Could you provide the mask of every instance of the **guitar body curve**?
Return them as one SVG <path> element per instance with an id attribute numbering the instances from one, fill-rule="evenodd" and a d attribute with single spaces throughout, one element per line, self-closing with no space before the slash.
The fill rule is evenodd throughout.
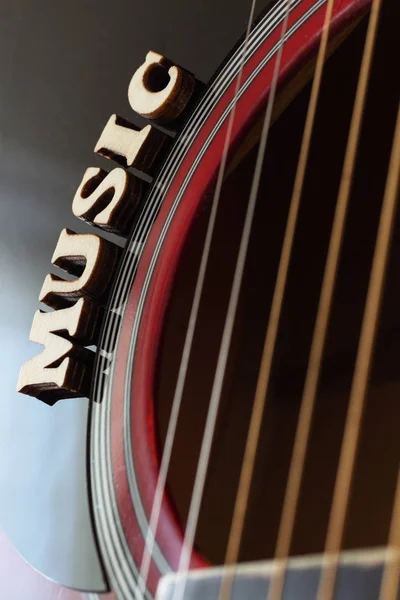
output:
<path id="1" fill-rule="evenodd" d="M 163 321 L 175 272 L 196 215 L 212 192 L 220 163 L 228 128 L 232 127 L 229 149 L 232 155 L 264 111 L 269 96 L 285 13 L 285 2 L 275 2 L 253 29 L 243 61 L 243 47 L 239 45 L 208 87 L 176 141 L 153 185 L 125 252 L 110 301 L 101 344 L 96 371 L 91 422 L 90 474 L 94 506 L 102 509 L 93 511 L 101 551 L 112 589 L 116 590 L 118 598 L 133 598 L 159 471 L 159 455 L 154 417 L 154 383 Z M 292 3 L 277 87 L 283 93 L 301 69 L 315 57 L 324 23 L 326 0 L 304 0 Z M 178 568 L 183 536 L 173 504 L 165 494 L 148 579 L 148 598 L 154 597 L 161 576 Z M 341 33 L 363 15 L 370 3 L 366 0 L 348 1 L 336 3 L 331 28 L 333 37 Z M 209 564 L 199 553 L 193 552 L 190 568 L 201 568 Z M 236 95 L 236 81 L 242 67 L 238 101 L 232 102 Z M 231 126 L 229 120 L 233 107 L 235 112 Z"/>

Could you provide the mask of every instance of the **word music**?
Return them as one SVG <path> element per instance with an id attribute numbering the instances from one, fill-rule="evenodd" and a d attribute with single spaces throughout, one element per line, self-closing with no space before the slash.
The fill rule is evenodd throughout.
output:
<path id="1" fill-rule="evenodd" d="M 17 391 L 36 397 L 50 405 L 62 398 L 88 396 L 95 353 L 86 347 L 97 344 L 103 309 L 120 256 L 120 247 L 94 234 L 77 234 L 65 228 L 61 233 L 52 258 L 52 263 L 74 277 L 72 281 L 50 274 L 46 276 L 38 300 L 55 310 L 47 312 L 39 310 L 35 312 L 29 339 L 44 346 L 43 352 L 23 364 L 17 386 Z M 109 172 L 90 166 L 85 173 L 72 202 L 72 211 L 75 216 L 102 229 L 126 237 L 129 233 L 134 217 L 146 191 L 145 182 L 125 169 L 132 167 L 148 175 L 168 136 L 153 124 L 164 125 L 182 115 L 195 89 L 195 79 L 192 75 L 156 52 L 149 52 L 144 63 L 135 72 L 129 84 L 128 97 L 131 109 L 153 122 L 140 130 L 118 115 L 112 115 L 105 126 L 95 147 L 95 152 L 119 163 L 125 168 L 118 167 Z"/>

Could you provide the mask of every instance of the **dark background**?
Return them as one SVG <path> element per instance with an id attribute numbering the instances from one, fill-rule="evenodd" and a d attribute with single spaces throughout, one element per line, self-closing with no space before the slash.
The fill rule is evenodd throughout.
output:
<path id="1" fill-rule="evenodd" d="M 15 388 L 20 365 L 41 349 L 27 340 L 33 315 L 38 306 L 37 298 L 61 229 L 65 226 L 81 232 L 86 228 L 71 215 L 71 201 L 85 169 L 102 163 L 92 150 L 110 114 L 114 112 L 140 125 L 127 102 L 127 89 L 131 76 L 150 49 L 161 52 L 196 74 L 205 83 L 246 28 L 250 7 L 250 0 L 135 0 L 74 0 L 64 3 L 47 0 L 2 0 L 0 30 L 0 208 L 0 258 L 1 338 L 2 342 L 0 420 L 0 525 L 26 559 L 51 578 L 76 587 L 99 589 L 102 581 L 91 532 L 86 494 L 85 456 L 87 400 L 65 400 L 50 408 L 36 400 L 17 394 Z M 263 8 L 260 0 L 257 13 Z"/>

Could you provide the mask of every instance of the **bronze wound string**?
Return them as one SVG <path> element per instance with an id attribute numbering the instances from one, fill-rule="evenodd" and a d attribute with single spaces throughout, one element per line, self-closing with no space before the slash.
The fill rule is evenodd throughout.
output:
<path id="1" fill-rule="evenodd" d="M 277 564 L 277 574 L 272 581 L 270 600 L 278 600 L 282 597 L 285 566 L 290 550 L 305 461 L 316 398 L 319 378 L 337 271 L 350 194 L 364 108 L 377 28 L 380 4 L 380 0 L 374 2 L 370 17 L 352 118 L 333 225 L 313 337 L 297 427 L 284 502 L 275 555 L 276 559 L 283 562 Z"/>
<path id="2" fill-rule="evenodd" d="M 184 596 L 188 570 L 198 521 L 214 434 L 227 362 L 243 276 L 255 209 L 264 153 L 266 147 L 276 93 L 283 47 L 287 30 L 288 20 L 292 0 L 287 0 L 285 16 L 282 26 L 279 43 L 263 127 L 247 210 L 243 227 L 236 265 L 216 368 L 211 395 L 195 478 L 192 496 L 189 509 L 183 547 L 180 560 L 179 569 L 184 575 L 182 582 L 174 593 L 173 600 L 182 600 Z"/>
<path id="3" fill-rule="evenodd" d="M 336 278 L 337 269 L 353 178 L 367 93 L 377 33 L 382 0 L 373 0 L 371 10 L 352 116 L 337 204 L 317 318 L 305 388 L 304 398 L 315 396 L 317 386 Z M 365 366 L 362 358 L 364 354 L 360 351 L 356 365 L 343 441 L 326 540 L 321 578 L 318 591 L 318 600 L 332 600 L 334 592 L 340 550 L 342 541 L 348 501 L 365 397 L 365 383 L 362 386 Z M 369 331 L 366 326 L 361 333 L 360 350 Z M 313 393 L 308 396 L 307 384 Z"/>
<path id="4" fill-rule="evenodd" d="M 265 408 L 272 364 L 286 285 L 290 261 L 305 177 L 322 78 L 327 52 L 330 28 L 334 4 L 334 0 L 328 0 L 312 85 L 311 93 L 306 118 L 286 227 L 268 323 L 249 428 L 232 521 L 225 560 L 226 565 L 231 565 L 237 562 L 246 514 L 260 433 L 261 425 Z M 281 585 L 275 577 L 275 597 L 279 596 L 278 589 Z M 279 554 L 285 554 L 281 549 Z"/>
<path id="5" fill-rule="evenodd" d="M 397 600 L 400 578 L 400 470 L 399 470 L 395 495 L 388 544 L 385 557 L 384 568 L 379 600 Z"/>
<path id="6" fill-rule="evenodd" d="M 257 394 L 259 386 L 258 384 L 250 423 L 243 462 L 228 541 L 227 549 L 224 562 L 225 566 L 231 566 L 237 563 L 244 523 L 254 465 L 256 451 L 262 418 L 264 394 L 261 400 Z M 273 101 L 267 107 L 263 123 L 261 137 L 250 195 L 249 204 L 255 204 L 257 197 L 271 120 Z M 232 572 L 223 575 L 219 596 L 219 600 L 227 600 L 231 597 L 234 576 Z M 275 96 L 284 45 L 282 41 L 276 61 L 273 79 L 274 92 Z M 282 27 L 282 39 L 283 41 L 287 29 L 290 11 L 289 3 L 285 20 Z M 292 225 L 292 240 L 295 226 L 289 217 L 288 229 Z M 281 296 L 279 304 L 283 302 Z M 279 316 L 274 322 L 278 322 Z"/>
<path id="7" fill-rule="evenodd" d="M 358 430 L 366 395 L 376 335 L 379 322 L 379 318 L 392 236 L 398 201 L 400 176 L 400 106 L 399 108 L 392 150 L 382 208 L 369 285 L 352 387 L 348 425 L 349 429 L 345 433 L 343 448 L 343 454 L 342 473 L 339 466 L 338 483 L 351 469 L 355 450 L 351 445 L 347 451 L 349 457 L 345 457 L 347 438 L 350 434 L 350 426 Z M 400 476 L 399 476 L 396 489 L 389 538 L 389 545 L 386 560 L 380 596 L 380 600 L 396 600 L 400 574 Z M 338 504 L 338 509 L 343 513 L 345 509 Z M 344 519 L 340 514 L 339 523 Z M 354 445 L 357 441 L 357 437 L 352 435 L 355 440 Z M 343 493 L 347 492 L 346 487 Z"/>
<path id="8" fill-rule="evenodd" d="M 248 19 L 248 23 L 241 53 L 239 69 L 235 84 L 234 103 L 228 119 L 227 128 L 216 185 L 213 197 L 210 215 L 193 299 L 182 354 L 165 440 L 149 523 L 146 535 L 145 546 L 139 571 L 137 593 L 139 598 L 144 598 L 148 576 L 155 544 L 155 535 L 157 530 L 175 436 L 180 411 L 187 372 L 193 341 L 204 283 L 221 192 L 223 180 L 225 173 L 238 93 L 241 85 L 246 53 L 252 26 L 255 14 L 256 0 L 252 0 Z M 186 549 L 184 545 L 182 552 L 181 563 L 189 565 L 191 549 Z"/>
<path id="9" fill-rule="evenodd" d="M 397 600 L 400 577 L 400 471 L 399 471 L 394 502 L 391 526 L 384 564 L 384 569 L 380 593 L 379 600 Z"/>
<path id="10" fill-rule="evenodd" d="M 385 255 L 388 251 L 385 245 L 389 246 L 394 220 L 399 198 L 400 176 L 400 104 L 395 132 L 382 212 L 381 223 L 382 239 L 380 243 L 379 258 L 381 264 L 378 274 L 382 279 L 381 287 L 384 287 L 384 273 L 387 259 Z M 400 472 L 399 470 L 394 500 L 387 552 L 379 600 L 396 600 L 400 579 Z M 377 295 L 383 293 L 377 288 L 373 293 L 377 302 Z M 376 252 L 378 262 L 378 242 Z M 379 282 L 374 285 L 378 287 Z"/>

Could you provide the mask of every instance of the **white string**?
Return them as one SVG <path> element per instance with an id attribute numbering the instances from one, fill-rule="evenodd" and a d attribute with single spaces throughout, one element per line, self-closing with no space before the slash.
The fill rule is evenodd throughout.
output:
<path id="1" fill-rule="evenodd" d="M 172 600 L 182 600 L 185 592 L 189 567 L 205 484 L 211 449 L 215 432 L 216 420 L 220 403 L 222 389 L 238 303 L 251 231 L 255 210 L 265 151 L 272 118 L 272 114 L 280 69 L 281 60 L 292 0 L 287 0 L 285 19 L 282 26 L 282 32 L 276 59 L 269 97 L 265 115 L 250 194 L 235 271 L 232 287 L 215 374 L 205 428 L 188 516 L 184 540 L 178 570 L 184 576 L 179 581 L 179 586 L 175 588 Z"/>
<path id="2" fill-rule="evenodd" d="M 252 0 L 246 33 L 234 93 L 234 103 L 228 121 L 227 129 L 210 215 L 191 309 L 174 396 L 164 446 L 149 523 L 146 534 L 145 545 L 138 577 L 138 584 L 136 590 L 137 597 L 141 600 L 144 598 L 155 542 L 155 536 L 159 521 L 166 482 L 183 394 L 184 388 L 201 298 L 203 290 L 205 277 L 221 192 L 226 166 L 236 108 L 236 102 L 241 83 L 245 58 L 255 11 L 256 0 Z M 190 562 L 191 550 L 187 562 Z M 182 553 L 179 561 L 182 562 Z"/>

